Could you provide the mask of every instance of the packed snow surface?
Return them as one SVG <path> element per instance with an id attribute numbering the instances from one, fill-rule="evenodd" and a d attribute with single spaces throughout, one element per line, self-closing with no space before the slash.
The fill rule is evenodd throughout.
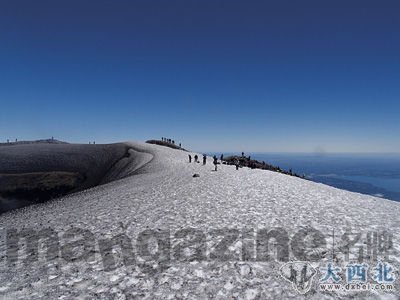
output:
<path id="1" fill-rule="evenodd" d="M 376 291 L 360 292 L 322 292 L 317 287 L 319 276 L 311 290 L 303 296 L 294 290 L 291 283 L 281 277 L 279 270 L 284 263 L 273 258 L 268 261 L 256 261 L 243 258 L 244 239 L 239 238 L 228 245 L 228 260 L 213 259 L 210 255 L 222 238 L 214 234 L 216 230 L 237 229 L 241 233 L 259 229 L 285 228 L 290 238 L 301 229 L 315 228 L 325 236 L 326 245 L 321 251 L 321 259 L 311 263 L 316 269 L 332 259 L 342 266 L 345 259 L 339 252 L 333 253 L 334 234 L 340 245 L 340 237 L 347 232 L 389 232 L 393 234 L 393 248 L 389 260 L 394 267 L 400 268 L 398 251 L 400 247 L 398 238 L 400 207 L 399 203 L 337 189 L 328 186 L 273 172 L 243 168 L 237 171 L 234 166 L 218 165 L 218 171 L 214 171 L 211 157 L 207 157 L 207 164 L 188 162 L 188 152 L 160 146 L 138 143 L 127 143 L 136 152 L 146 154 L 139 165 L 136 159 L 134 169 L 129 169 L 129 158 L 120 162 L 121 168 L 116 173 L 120 179 L 121 170 L 130 176 L 45 203 L 26 207 L 0 215 L 0 297 L 4 299 L 241 299 L 292 299 L 377 298 L 397 299 L 399 286 L 396 282 L 397 291 L 389 293 Z M 117 267 L 111 270 L 105 270 L 98 241 L 124 234 L 132 240 L 133 250 L 138 246 L 138 237 L 144 230 L 155 230 L 151 233 L 169 231 L 170 248 L 174 248 L 182 240 L 175 233 L 187 229 L 194 229 L 206 236 L 206 259 L 181 260 L 170 255 L 170 263 L 153 262 L 137 255 L 135 264 L 125 265 L 118 247 L 112 251 Z M 72 227 L 90 231 L 97 241 L 89 258 L 65 261 L 57 251 L 53 260 L 45 259 L 46 248 L 40 249 L 39 260 L 24 264 L 23 260 L 31 254 L 24 241 L 19 244 L 21 259 L 12 265 L 8 264 L 6 235 L 11 229 L 25 229 L 38 230 L 50 228 L 59 234 L 61 247 L 67 242 L 62 235 Z M 147 248 L 151 254 L 163 250 L 157 242 L 149 243 Z M 358 254 L 360 243 L 351 250 L 350 257 Z M 289 260 L 296 260 L 291 252 Z M 111 172 L 107 181 L 114 179 Z"/>

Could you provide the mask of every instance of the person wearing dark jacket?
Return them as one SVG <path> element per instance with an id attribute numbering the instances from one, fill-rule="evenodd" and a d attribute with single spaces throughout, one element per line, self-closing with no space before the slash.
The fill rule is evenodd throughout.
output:
<path id="1" fill-rule="evenodd" d="M 218 161 L 216 156 L 214 155 L 213 159 L 213 163 L 215 167 L 215 171 L 217 171 L 217 167 Z"/>
<path id="2" fill-rule="evenodd" d="M 235 167 L 236 165 L 236 170 L 239 170 L 239 160 L 236 158 L 234 161 Z"/>

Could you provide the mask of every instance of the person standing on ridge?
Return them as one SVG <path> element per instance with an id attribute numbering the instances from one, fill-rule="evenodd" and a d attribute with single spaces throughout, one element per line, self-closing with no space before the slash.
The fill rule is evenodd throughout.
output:
<path id="1" fill-rule="evenodd" d="M 236 158 L 234 161 L 235 167 L 236 165 L 236 170 L 239 170 L 239 160 Z"/>
<path id="2" fill-rule="evenodd" d="M 215 171 L 217 171 L 217 165 L 218 163 L 217 158 L 214 154 L 213 161 L 213 163 L 215 167 Z"/>
<path id="3" fill-rule="evenodd" d="M 196 164 L 198 161 L 198 156 L 197 154 L 194 156 L 194 160 Z"/>
<path id="4" fill-rule="evenodd" d="M 191 163 L 192 159 L 192 157 L 189 153 L 188 158 L 189 156 L 189 163 Z"/>
<path id="5" fill-rule="evenodd" d="M 207 155 L 203 154 L 203 165 L 206 165 L 206 156 Z"/>
<path id="6" fill-rule="evenodd" d="M 222 163 L 224 156 L 222 153 L 220 157 L 221 163 Z"/>

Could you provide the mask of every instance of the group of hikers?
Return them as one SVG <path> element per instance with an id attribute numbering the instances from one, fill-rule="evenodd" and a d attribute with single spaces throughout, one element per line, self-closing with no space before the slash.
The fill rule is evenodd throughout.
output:
<path id="1" fill-rule="evenodd" d="M 284 174 L 301 178 L 306 178 L 305 173 L 301 176 L 296 173 L 291 169 L 288 171 L 281 169 L 280 167 L 268 164 L 264 161 L 259 161 L 251 157 L 249 154 L 247 157 L 243 151 L 241 155 L 237 155 L 227 156 L 226 159 L 222 153 L 218 160 L 216 155 L 213 155 L 213 162 L 216 172 L 219 164 L 231 165 L 236 167 L 236 170 L 245 167 L 252 169 L 258 169 L 267 170 Z M 194 163 L 200 163 L 199 159 L 199 155 L 195 154 L 188 154 L 189 158 L 189 163 L 193 162 L 192 161 L 192 155 L 194 155 Z M 207 157 L 206 154 L 203 154 L 203 165 L 206 165 L 207 161 Z"/>
<path id="2" fill-rule="evenodd" d="M 215 167 L 215 171 L 217 171 L 218 161 L 217 157 L 215 154 L 213 157 L 213 163 Z M 235 163 L 234 163 L 236 167 L 236 170 L 240 170 L 239 169 L 240 164 L 238 159 L 235 159 Z M 197 154 L 195 154 L 194 157 L 194 161 L 195 163 L 199 163 L 199 158 Z M 203 165 L 206 165 L 207 159 L 207 157 L 204 153 L 203 155 Z M 188 155 L 189 159 L 189 163 L 191 163 L 192 162 L 192 158 L 191 154 Z M 221 162 L 221 164 L 224 158 L 223 154 L 222 153 L 220 157 Z"/>
<path id="3" fill-rule="evenodd" d="M 168 138 L 163 137 L 160 139 L 164 142 L 175 145 L 175 140 Z M 181 147 L 181 143 L 179 143 L 179 147 Z"/>

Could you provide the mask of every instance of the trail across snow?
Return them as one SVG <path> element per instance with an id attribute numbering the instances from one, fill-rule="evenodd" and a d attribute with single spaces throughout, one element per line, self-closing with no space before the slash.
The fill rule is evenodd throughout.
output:
<path id="1" fill-rule="evenodd" d="M 208 234 L 211 230 L 229 228 L 238 230 L 283 227 L 292 236 L 301 229 L 312 227 L 319 230 L 326 236 L 327 252 L 320 262 L 314 262 L 313 266 L 317 267 L 332 258 L 332 230 L 339 237 L 347 230 L 365 232 L 374 231 L 388 231 L 394 234 L 393 239 L 394 253 L 391 257 L 391 263 L 400 268 L 398 251 L 400 247 L 397 233 L 400 228 L 400 204 L 391 201 L 341 190 L 293 177 L 268 171 L 243 168 L 237 171 L 234 166 L 219 165 L 218 172 L 213 171 L 212 158 L 208 157 L 206 166 L 188 162 L 188 153 L 160 146 L 138 143 L 129 143 L 131 147 L 137 151 L 149 153 L 143 166 L 134 175 L 49 202 L 20 209 L 0 216 L 0 297 L 7 299 L 75 299 L 259 299 L 284 299 L 289 298 L 326 299 L 354 297 L 363 299 L 381 297 L 397 299 L 399 285 L 394 293 L 362 292 L 323 293 L 314 288 L 305 295 L 300 295 L 278 273 L 283 263 L 275 260 L 261 262 L 245 261 L 240 258 L 243 244 L 240 238 L 228 248 L 236 259 L 221 261 L 211 259 L 188 262 L 171 261 L 167 267 L 158 271 L 149 272 L 136 265 L 124 266 L 121 260 L 117 259 L 118 268 L 112 271 L 105 271 L 98 246 L 94 250 L 94 259 L 66 262 L 61 259 L 49 262 L 42 258 L 25 267 L 21 262 L 10 268 L 6 261 L 6 230 L 28 228 L 36 230 L 50 227 L 61 234 L 72 226 L 91 231 L 97 240 L 124 233 L 132 239 L 135 248 L 136 237 L 145 229 L 169 230 L 171 234 L 171 247 L 176 246 L 178 240 L 173 234 L 180 230 L 194 228 L 204 232 L 207 238 L 207 254 L 220 241 Z M 196 173 L 201 174 L 197 179 L 191 176 Z M 115 256 L 119 257 L 119 251 L 114 251 Z"/>

